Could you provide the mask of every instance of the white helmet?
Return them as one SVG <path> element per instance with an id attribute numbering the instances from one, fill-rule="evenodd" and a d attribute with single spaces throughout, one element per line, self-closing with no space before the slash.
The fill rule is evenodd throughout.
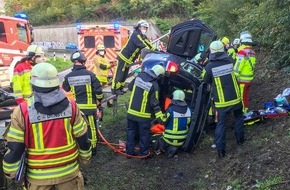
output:
<path id="1" fill-rule="evenodd" d="M 57 69 L 51 64 L 49 63 L 39 63 L 34 66 L 31 72 L 31 84 L 38 87 L 47 88 L 59 86 L 60 82 L 59 82 Z"/>
<path id="2" fill-rule="evenodd" d="M 138 23 L 138 27 L 142 26 L 143 27 L 149 28 L 149 23 L 145 20 L 140 20 Z"/>
<path id="3" fill-rule="evenodd" d="M 217 41 L 213 41 L 210 45 L 210 53 L 224 52 L 224 46 L 222 42 L 218 40 Z"/>
<path id="4" fill-rule="evenodd" d="M 247 31 L 243 31 L 245 32 L 241 32 L 240 37 L 240 42 L 243 43 L 253 43 L 252 39 L 252 35 Z"/>
<path id="5" fill-rule="evenodd" d="M 173 100 L 179 100 L 184 101 L 185 97 L 185 93 L 181 90 L 175 90 L 173 93 Z"/>
<path id="6" fill-rule="evenodd" d="M 156 66 L 153 66 L 151 70 L 154 72 L 157 77 L 160 75 L 164 75 L 165 74 L 165 70 L 163 66 L 159 65 L 154 65 Z"/>
<path id="7" fill-rule="evenodd" d="M 240 44 L 240 40 L 241 39 L 238 38 L 234 39 L 234 40 L 232 44 L 235 45 L 239 45 Z"/>
<path id="8" fill-rule="evenodd" d="M 31 45 L 27 48 L 26 55 L 27 56 L 31 56 L 29 57 L 38 56 L 42 56 L 44 53 L 41 47 L 37 45 Z"/>

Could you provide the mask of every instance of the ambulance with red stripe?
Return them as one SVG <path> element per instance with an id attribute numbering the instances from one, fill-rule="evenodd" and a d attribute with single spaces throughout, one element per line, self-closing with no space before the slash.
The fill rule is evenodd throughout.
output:
<path id="1" fill-rule="evenodd" d="M 12 77 L 13 70 L 15 65 L 25 54 L 28 47 L 33 40 L 32 37 L 32 27 L 26 19 L 26 15 L 22 14 L 14 14 L 19 18 L 4 16 L 0 16 L 0 87 L 2 88 L 10 86 L 10 82 Z"/>
<path id="2" fill-rule="evenodd" d="M 94 66 L 93 59 L 96 54 L 96 49 L 99 44 L 103 44 L 106 49 L 106 58 L 111 62 L 115 62 L 118 53 L 121 49 L 127 42 L 130 35 L 130 28 L 117 24 L 109 24 L 107 25 L 81 25 L 77 26 L 78 32 L 78 45 L 79 50 L 83 52 L 87 58 L 86 66 L 89 70 L 93 71 Z M 110 70 L 109 75 L 113 75 L 114 70 Z"/>

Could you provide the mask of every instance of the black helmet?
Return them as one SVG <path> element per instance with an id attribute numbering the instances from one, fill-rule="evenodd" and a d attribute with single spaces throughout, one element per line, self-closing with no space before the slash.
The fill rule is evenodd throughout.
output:
<path id="1" fill-rule="evenodd" d="M 84 54 L 85 53 L 80 52 L 82 51 L 77 51 L 75 52 L 71 55 L 70 61 L 71 60 L 73 62 L 77 61 L 81 63 L 85 63 L 87 59 Z"/>

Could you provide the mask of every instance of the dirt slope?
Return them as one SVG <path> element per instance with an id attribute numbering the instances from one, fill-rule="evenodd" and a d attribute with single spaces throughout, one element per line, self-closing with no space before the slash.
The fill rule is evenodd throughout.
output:
<path id="1" fill-rule="evenodd" d="M 282 118 L 269 121 L 265 123 L 246 127 L 247 140 L 244 145 L 239 147 L 236 145 L 232 129 L 229 127 L 227 134 L 227 156 L 223 159 L 218 159 L 216 155 L 216 151 L 210 147 L 213 140 L 213 130 L 208 133 L 205 137 L 198 148 L 191 154 L 182 153 L 172 159 L 168 159 L 163 155 L 158 155 L 147 161 L 130 159 L 109 152 L 106 147 L 100 146 L 98 156 L 93 159 L 89 167 L 84 168 L 84 173 L 88 179 L 87 189 L 163 189 L 173 190 L 202 189 L 215 189 L 217 190 L 230 188 L 235 189 L 258 189 L 259 184 L 261 189 L 290 189 L 290 185 L 288 180 L 290 180 L 290 123 L 289 118 Z M 283 73 L 278 71 L 268 70 L 265 64 L 265 55 L 258 51 L 258 63 L 256 69 L 257 76 L 251 89 L 251 101 L 252 109 L 262 109 L 264 101 L 273 101 L 273 98 L 285 88 L 290 86 L 289 74 Z M 126 129 L 124 121 L 118 126 L 114 126 L 113 130 L 108 128 L 103 130 L 106 136 L 111 140 L 116 142 L 116 139 L 125 138 L 124 134 Z M 265 187 L 274 183 L 278 184 Z"/>
<path id="2" fill-rule="evenodd" d="M 83 172 L 87 179 L 86 189 L 89 190 L 148 190 L 223 190 L 230 189 L 239 190 L 258 189 L 263 190 L 270 189 L 285 190 L 290 189 L 290 152 L 289 148 L 290 144 L 290 122 L 289 118 L 275 119 L 262 124 L 258 124 L 246 127 L 246 132 L 247 140 L 243 146 L 236 146 L 233 131 L 229 126 L 227 133 L 227 156 L 222 159 L 218 159 L 215 150 L 211 148 L 214 130 L 212 130 L 205 136 L 200 144 L 192 154 L 181 153 L 172 159 L 168 159 L 163 155 L 154 156 L 151 160 L 127 159 L 122 156 L 115 154 L 104 145 L 98 145 L 98 155 L 93 158 L 90 164 L 82 168 Z M 257 51 L 258 57 L 258 63 L 256 69 L 256 77 L 253 85 L 251 89 L 251 101 L 252 109 L 262 109 L 264 101 L 272 101 L 275 96 L 285 88 L 290 86 L 289 74 L 284 73 L 267 69 L 265 62 L 266 55 L 261 52 Z M 118 142 L 118 139 L 125 140 L 126 134 L 125 107 L 120 107 L 118 111 L 119 115 L 114 126 L 104 126 L 101 128 L 104 135 L 111 142 Z M 108 119 L 112 117 L 110 113 L 104 117 Z M 16 189 L 14 185 L 10 185 L 10 189 Z"/>

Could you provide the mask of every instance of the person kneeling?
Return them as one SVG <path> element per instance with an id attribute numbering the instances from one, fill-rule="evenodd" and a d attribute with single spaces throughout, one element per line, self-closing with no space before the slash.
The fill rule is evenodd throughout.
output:
<path id="1" fill-rule="evenodd" d="M 191 112 L 188 106 L 184 100 L 185 99 L 185 95 L 183 91 L 179 90 L 175 90 L 173 93 L 173 99 L 166 112 L 166 118 L 167 118 L 164 124 L 165 126 L 165 130 L 162 135 L 157 141 L 157 143 L 155 147 L 155 149 L 159 149 L 166 154 L 166 157 L 171 158 L 177 153 L 179 149 L 183 144 L 185 140 L 187 137 L 188 130 L 188 126 L 190 122 L 191 114 Z"/>

